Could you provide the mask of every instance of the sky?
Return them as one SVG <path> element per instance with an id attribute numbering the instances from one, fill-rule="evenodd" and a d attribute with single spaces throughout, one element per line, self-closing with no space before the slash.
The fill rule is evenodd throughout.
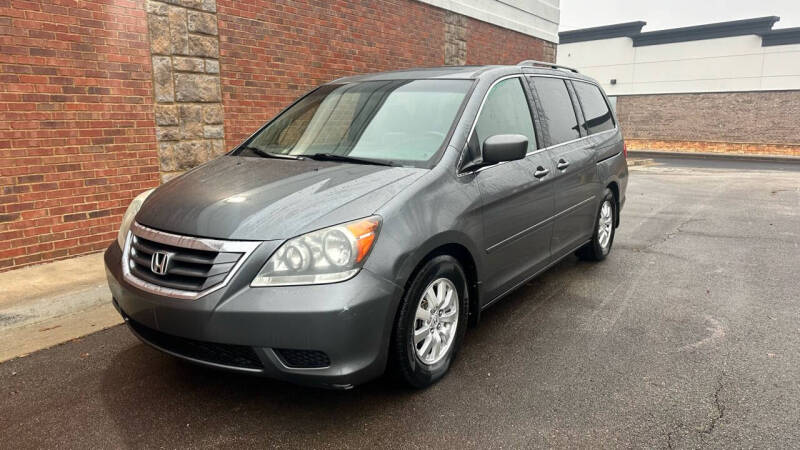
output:
<path id="1" fill-rule="evenodd" d="M 561 16 L 560 31 L 641 20 L 648 23 L 642 31 L 647 31 L 766 16 L 778 16 L 782 18 L 773 28 L 800 27 L 800 0 L 561 0 Z"/>

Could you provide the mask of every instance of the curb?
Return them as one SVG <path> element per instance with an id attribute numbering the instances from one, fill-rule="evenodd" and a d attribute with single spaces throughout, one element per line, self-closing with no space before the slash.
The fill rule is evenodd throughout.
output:
<path id="1" fill-rule="evenodd" d="M 97 253 L 44 264 L 25 267 L 0 273 L 0 285 L 2 289 L 0 296 L 0 363 L 18 357 L 96 332 L 103 329 L 122 323 L 122 319 L 111 303 L 111 293 L 106 282 L 103 253 Z"/>
<path id="2" fill-rule="evenodd" d="M 775 155 L 757 155 L 739 154 L 717 153 L 687 152 L 673 152 L 661 151 L 639 150 L 632 150 L 628 149 L 629 156 L 642 157 L 680 158 L 699 159 L 716 159 L 736 161 L 768 162 L 789 163 L 800 164 L 800 157 Z"/>
<path id="3" fill-rule="evenodd" d="M 111 304 L 111 294 L 106 283 L 102 283 L 89 287 L 71 290 L 60 294 L 31 299 L 9 307 L 0 308 L 0 333 L 21 327 L 34 324 L 67 315 L 81 312 L 105 304 Z"/>
<path id="4" fill-rule="evenodd" d="M 627 159 L 627 163 L 628 167 L 642 167 L 652 165 L 655 161 L 651 158 L 641 158 L 637 155 L 631 155 L 631 157 Z"/>

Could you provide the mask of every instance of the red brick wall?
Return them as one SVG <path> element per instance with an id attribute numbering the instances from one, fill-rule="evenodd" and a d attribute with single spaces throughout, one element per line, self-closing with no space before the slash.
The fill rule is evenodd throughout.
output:
<path id="1" fill-rule="evenodd" d="M 310 0 L 288 1 L 277 4 L 269 0 L 252 0 L 245 5 L 239 0 L 218 0 L 217 7 L 220 32 L 220 63 L 225 119 L 226 143 L 230 147 L 238 143 L 301 94 L 317 85 L 345 75 L 418 66 L 434 66 L 443 64 L 444 11 L 419 2 L 408 0 L 396 2 L 382 1 L 370 2 L 335 0 L 326 3 Z"/>
<path id="2" fill-rule="evenodd" d="M 122 214 L 134 195 L 159 183 L 159 163 L 155 133 L 152 75 L 145 0 L 0 0 L 0 271 L 103 249 L 113 240 Z M 217 10 L 226 146 L 234 146 L 302 93 L 322 83 L 344 75 L 443 64 L 445 55 L 445 11 L 415 0 L 282 0 L 217 0 Z M 554 44 L 471 19 L 466 22 L 466 53 L 469 64 L 513 63 L 528 58 L 555 60 Z M 168 8 L 167 2 L 149 4 L 151 8 Z M 198 4 L 180 1 L 189 8 Z"/>
<path id="3" fill-rule="evenodd" d="M 0 270 L 91 252 L 105 248 L 114 237 L 122 214 L 134 195 L 158 184 L 158 164 L 155 146 L 149 50 L 143 0 L 0 0 Z"/>
<path id="4" fill-rule="evenodd" d="M 467 65 L 510 64 L 516 64 L 527 59 L 555 62 L 555 44 L 554 44 L 484 22 L 468 18 L 467 29 L 467 39 L 468 43 L 467 60 Z"/>
<path id="5" fill-rule="evenodd" d="M 444 65 L 445 11 L 415 0 L 374 1 L 332 0 L 328 2 L 309 0 L 288 0 L 279 4 L 266 0 L 217 0 L 217 7 L 220 32 L 220 61 L 227 147 L 233 147 L 304 92 L 320 84 L 345 75 L 406 68 Z M 467 26 L 467 59 L 469 64 L 490 64 L 515 63 L 521 60 L 539 58 L 555 59 L 554 45 L 535 38 L 469 18 Z M 550 45 L 552 54 L 549 58 L 545 48 Z"/>

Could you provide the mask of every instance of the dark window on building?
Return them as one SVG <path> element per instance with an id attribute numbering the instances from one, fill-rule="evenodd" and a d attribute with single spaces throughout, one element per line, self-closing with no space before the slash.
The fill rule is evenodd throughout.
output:
<path id="1" fill-rule="evenodd" d="M 614 125 L 613 116 L 607 103 L 599 88 L 594 85 L 582 82 L 574 82 L 573 84 L 583 111 L 584 115 L 586 121 L 583 126 L 590 134 L 594 134 L 613 129 Z"/>
<path id="2" fill-rule="evenodd" d="M 483 106 L 470 143 L 470 147 L 480 146 L 489 137 L 500 134 L 519 134 L 528 137 L 528 153 L 536 149 L 536 138 L 528 102 L 519 78 L 511 78 L 499 82 L 490 91 Z"/>
<path id="3" fill-rule="evenodd" d="M 580 138 L 579 125 L 567 87 L 564 80 L 556 78 L 540 77 L 532 77 L 535 89 L 538 95 L 539 103 L 536 108 L 546 125 L 546 138 L 549 147 L 555 145 Z"/>

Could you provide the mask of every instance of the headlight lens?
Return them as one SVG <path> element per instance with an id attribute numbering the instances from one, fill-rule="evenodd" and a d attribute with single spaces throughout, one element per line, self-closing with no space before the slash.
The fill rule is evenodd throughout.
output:
<path id="1" fill-rule="evenodd" d="M 380 217 L 374 216 L 367 218 L 319 230 L 288 240 L 272 255 L 251 283 L 252 287 L 292 285 L 302 285 L 332 283 L 346 280 L 358 273 L 374 243 L 381 223 Z"/>
<path id="2" fill-rule="evenodd" d="M 151 189 L 143 192 L 134 198 L 123 216 L 117 239 L 120 248 L 124 248 L 126 237 L 132 223 L 136 215 L 140 209 L 144 201 L 155 189 Z"/>

